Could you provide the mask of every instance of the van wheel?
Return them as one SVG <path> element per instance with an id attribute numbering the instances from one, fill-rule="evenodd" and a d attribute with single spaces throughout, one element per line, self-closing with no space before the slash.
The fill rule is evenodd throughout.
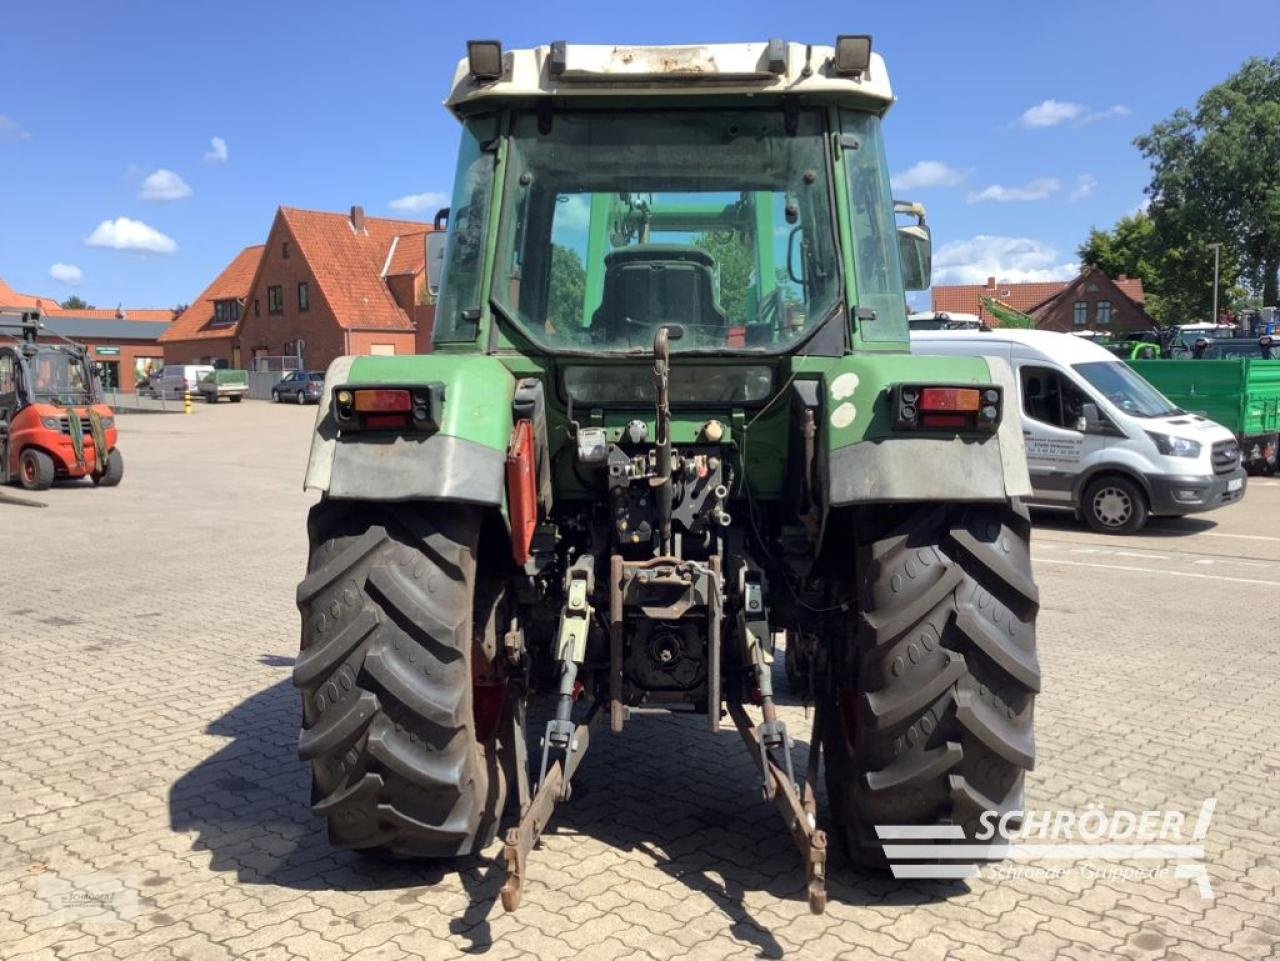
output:
<path id="1" fill-rule="evenodd" d="M 1150 511 L 1145 494 L 1137 484 L 1127 478 L 1119 476 L 1107 476 L 1092 481 L 1086 488 L 1082 505 L 1084 518 L 1091 528 L 1101 533 L 1120 534 L 1132 534 L 1146 526 Z"/>
<path id="2" fill-rule="evenodd" d="M 281 402 L 281 398 L 279 392 L 273 389 L 271 396 L 272 402 L 277 404 Z"/>

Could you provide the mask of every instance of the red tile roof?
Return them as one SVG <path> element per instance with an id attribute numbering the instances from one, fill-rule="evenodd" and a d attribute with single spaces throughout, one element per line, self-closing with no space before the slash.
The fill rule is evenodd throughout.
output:
<path id="1" fill-rule="evenodd" d="M 236 334 L 239 324 L 232 324 L 212 329 L 205 329 L 214 319 L 214 301 L 232 299 L 245 300 L 249 293 L 266 245 L 256 245 L 243 249 L 199 297 L 176 319 L 168 331 L 159 338 L 161 342 L 230 338 Z M 130 319 L 135 319 L 131 312 Z"/>
<path id="2" fill-rule="evenodd" d="M 398 236 L 402 245 L 422 249 L 422 244 L 403 239 L 424 233 L 428 226 L 419 222 L 364 217 L 364 230 L 357 232 L 348 214 L 312 211 L 281 207 L 280 213 L 296 239 L 298 247 L 311 269 L 323 296 L 341 327 L 349 329 L 390 329 L 410 331 L 415 328 L 411 316 L 397 304 L 383 277 L 383 271 Z"/>
<path id="3" fill-rule="evenodd" d="M 981 301 L 982 296 L 992 297 L 1024 313 L 1029 313 L 1066 289 L 1074 280 L 1019 283 L 994 283 L 994 278 L 989 278 L 987 284 L 936 286 L 932 287 L 932 307 L 935 312 L 958 312 L 978 315 L 988 326 L 998 326 L 998 321 L 983 309 Z M 1141 279 L 1124 277 L 1114 281 L 1117 287 L 1140 306 L 1146 302 Z"/>
<path id="4" fill-rule="evenodd" d="M 425 236 L 431 231 L 427 230 L 418 233 L 401 235 L 396 240 L 385 272 L 387 276 L 420 273 L 425 267 Z"/>
<path id="5" fill-rule="evenodd" d="M 22 307 L 33 308 L 39 305 L 44 313 L 51 316 L 60 315 L 72 315 L 80 319 L 116 320 L 120 319 L 151 322 L 168 322 L 174 319 L 175 313 L 172 309 L 154 308 L 131 308 L 125 307 L 107 308 L 65 309 L 52 297 L 17 293 L 0 278 L 0 307 Z M 122 311 L 125 317 L 119 316 Z"/>

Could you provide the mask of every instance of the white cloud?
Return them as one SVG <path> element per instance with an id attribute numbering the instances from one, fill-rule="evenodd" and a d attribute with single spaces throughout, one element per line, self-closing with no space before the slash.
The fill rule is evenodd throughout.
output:
<path id="1" fill-rule="evenodd" d="M 82 270 L 77 266 L 58 262 L 51 265 L 49 269 L 49 276 L 55 280 L 73 286 L 80 284 L 82 280 Z"/>
<path id="2" fill-rule="evenodd" d="M 1114 117 L 1119 117 L 1128 116 L 1132 111 L 1126 106 L 1117 104 L 1103 110 L 1092 112 L 1088 114 L 1079 121 L 1081 125 L 1089 124 Z"/>
<path id="3" fill-rule="evenodd" d="M 411 194 L 392 200 L 387 204 L 390 208 L 399 212 L 416 213 L 427 211 L 434 211 L 448 205 L 450 201 L 448 194 L 441 192 L 422 192 L 424 193 Z"/>
<path id="4" fill-rule="evenodd" d="M 1067 122 L 1078 127 L 1114 117 L 1128 116 L 1131 111 L 1126 106 L 1119 104 L 1097 111 L 1091 110 L 1087 105 L 1075 102 L 1048 99 L 1023 111 L 1017 123 L 1022 128 L 1031 129 L 1054 127 Z"/>
<path id="5" fill-rule="evenodd" d="M 559 203 L 555 215 L 555 231 L 558 236 L 561 231 L 572 233 L 578 233 L 587 231 L 589 227 L 591 207 L 587 194 L 569 194 L 563 202 Z M 784 231 L 789 232 L 789 225 Z"/>
<path id="6" fill-rule="evenodd" d="M 966 200 L 968 204 L 991 202 L 1003 203 L 1010 202 L 1026 202 L 1046 199 L 1061 188 L 1061 182 L 1055 178 L 1039 178 L 1021 186 L 1006 187 L 998 184 L 987 187 L 980 191 L 968 193 Z"/>
<path id="7" fill-rule="evenodd" d="M 222 164 L 228 162 L 228 147 L 226 142 L 222 137 L 214 136 L 210 142 L 210 149 L 204 154 L 203 159 L 208 163 Z"/>
<path id="8" fill-rule="evenodd" d="M 1018 122 L 1023 128 L 1040 128 L 1056 126 L 1065 122 L 1074 121 L 1085 115 L 1087 108 L 1082 104 L 1073 102 L 1048 99 L 1022 112 Z"/>
<path id="9" fill-rule="evenodd" d="M 171 201 L 181 199 L 192 195 L 192 189 L 179 175 L 166 169 L 159 169 L 145 178 L 139 195 L 140 199 L 155 201 Z"/>
<path id="10" fill-rule="evenodd" d="M 25 140 L 30 139 L 30 133 L 23 128 L 17 121 L 12 118 L 5 115 L 0 115 L 0 141 L 11 140 Z"/>
<path id="11" fill-rule="evenodd" d="M 103 221 L 84 242 L 90 246 L 106 247 L 119 250 L 130 250 L 164 254 L 172 254 L 179 248 L 173 239 L 144 223 L 123 216 L 115 219 Z"/>
<path id="12" fill-rule="evenodd" d="M 981 284 L 994 275 L 1001 282 L 1029 282 L 1068 279 L 1078 273 L 1078 264 L 1060 259 L 1056 249 L 1034 239 L 983 235 L 978 235 L 968 240 L 948 242 L 933 255 L 933 284 Z"/>
<path id="13" fill-rule="evenodd" d="M 1076 182 L 1076 186 L 1067 199 L 1071 202 L 1075 202 L 1089 198 L 1094 195 L 1097 185 L 1097 180 L 1091 175 L 1085 174 L 1078 177 Z"/>
<path id="14" fill-rule="evenodd" d="M 909 190 L 938 187 L 956 187 L 967 178 L 969 171 L 959 170 L 939 161 L 926 160 L 917 163 L 905 171 L 892 175 L 891 183 L 893 190 Z"/>

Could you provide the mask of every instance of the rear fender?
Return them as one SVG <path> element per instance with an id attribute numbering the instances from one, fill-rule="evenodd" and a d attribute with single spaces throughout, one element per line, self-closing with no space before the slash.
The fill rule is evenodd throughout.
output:
<path id="1" fill-rule="evenodd" d="M 319 404 L 304 486 L 333 498 L 381 501 L 434 500 L 503 506 L 506 454 L 513 427 L 511 403 L 516 380 L 498 360 L 485 356 L 429 355 L 339 357 L 329 366 Z M 439 427 L 434 430 L 373 431 L 340 433 L 333 414 L 333 389 L 338 386 L 414 385 L 444 383 L 444 396 Z"/>
<path id="2" fill-rule="evenodd" d="M 1003 502 L 1013 497 L 1028 497 L 1031 491 L 1019 412 L 1018 389 L 1008 363 L 993 357 L 947 357 L 910 354 L 865 354 L 842 358 L 823 374 L 821 403 L 825 486 L 828 507 L 862 504 L 919 501 Z M 1004 400 L 1001 423 L 995 433 L 927 436 L 895 430 L 890 388 L 896 383 L 993 384 L 1003 387 Z"/>

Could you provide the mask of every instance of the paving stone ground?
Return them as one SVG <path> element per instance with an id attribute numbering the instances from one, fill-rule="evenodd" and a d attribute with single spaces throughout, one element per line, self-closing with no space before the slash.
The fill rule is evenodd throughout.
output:
<path id="1" fill-rule="evenodd" d="M 1033 809 L 1177 809 L 1193 821 L 1207 797 L 1217 804 L 1203 846 L 1212 900 L 1186 877 L 1110 878 L 1106 862 L 1067 863 L 1062 877 L 1024 876 L 906 883 L 858 871 L 833 854 L 828 913 L 808 914 L 800 864 L 773 809 L 760 801 L 752 766 L 734 732 L 712 737 L 695 724 L 641 718 L 621 736 L 600 735 L 532 865 L 524 904 L 514 916 L 502 913 L 495 845 L 484 857 L 432 865 L 375 862 L 330 849 L 308 806 L 307 774 L 295 755 L 299 703 L 288 679 L 299 632 L 292 594 L 305 562 L 304 515 L 312 498 L 299 490 L 312 411 L 249 403 L 197 409 L 195 416 L 134 414 L 121 418 L 126 480 L 114 491 L 64 485 L 44 494 L 47 510 L 0 506 L 0 552 L 6 577 L 0 604 L 4 736 L 0 743 L 0 956 L 9 961 L 56 959 L 309 959 L 606 959 L 1055 958 L 1280 959 L 1280 481 L 1256 481 L 1242 504 L 1200 519 L 1157 523 L 1142 538 L 1104 539 L 1052 515 L 1040 517 L 1034 552 L 1044 605 L 1039 628 L 1045 689 L 1038 703 L 1038 765 L 1027 787 Z M 803 749 L 810 731 L 804 706 L 789 701 L 782 714 Z"/>

